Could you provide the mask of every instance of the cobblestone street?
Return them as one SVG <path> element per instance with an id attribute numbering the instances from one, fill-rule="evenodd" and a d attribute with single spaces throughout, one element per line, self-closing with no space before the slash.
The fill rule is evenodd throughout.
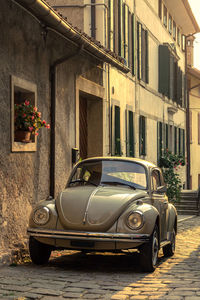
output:
<path id="1" fill-rule="evenodd" d="M 61 299 L 187 299 L 189 300 L 200 299 L 200 217 L 194 217 L 179 223 L 179 229 L 177 240 L 176 254 L 172 258 L 164 259 L 160 250 L 159 266 L 154 273 L 143 273 L 138 264 L 138 253 L 115 254 L 107 253 L 106 255 L 100 253 L 90 254 L 86 254 L 78 252 L 66 252 L 62 257 L 57 253 L 53 255 L 48 265 L 40 267 L 33 265 L 29 262 L 15 266 L 0 266 L 0 299 L 40 299 L 44 300 Z"/>

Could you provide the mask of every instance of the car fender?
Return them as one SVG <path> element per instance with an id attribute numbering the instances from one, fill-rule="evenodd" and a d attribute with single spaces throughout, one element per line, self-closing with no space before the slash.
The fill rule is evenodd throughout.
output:
<path id="1" fill-rule="evenodd" d="M 119 217 L 117 224 L 117 232 L 141 233 L 148 234 L 152 234 L 153 231 L 156 223 L 158 222 L 158 228 L 159 226 L 159 213 L 157 209 L 153 206 L 151 204 L 145 203 L 142 201 L 136 201 L 136 202 L 129 206 L 127 210 Z M 127 219 L 131 212 L 135 212 L 133 211 L 137 211 L 141 213 L 142 213 L 144 219 L 144 223 L 142 227 L 138 230 L 133 230 L 128 227 L 127 223 Z"/>
<path id="2" fill-rule="evenodd" d="M 176 233 L 177 233 L 177 212 L 175 206 L 173 204 L 169 203 L 168 206 L 168 223 L 167 230 L 168 232 L 172 232 L 173 230 L 174 228 Z"/>

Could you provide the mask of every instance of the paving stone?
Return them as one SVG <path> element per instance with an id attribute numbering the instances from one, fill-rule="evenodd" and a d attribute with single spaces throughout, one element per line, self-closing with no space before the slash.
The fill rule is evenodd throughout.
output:
<path id="1" fill-rule="evenodd" d="M 37 294 L 41 294 L 46 296 L 47 295 L 56 296 L 60 296 L 61 292 L 62 291 L 58 291 L 42 288 L 36 288 L 38 289 L 33 289 L 34 293 Z"/>
<path id="2" fill-rule="evenodd" d="M 77 299 L 81 299 L 79 298 L 83 295 L 80 293 L 72 293 L 68 292 L 70 293 L 66 293 L 62 295 L 63 297 L 68 299 L 72 298 Z"/>

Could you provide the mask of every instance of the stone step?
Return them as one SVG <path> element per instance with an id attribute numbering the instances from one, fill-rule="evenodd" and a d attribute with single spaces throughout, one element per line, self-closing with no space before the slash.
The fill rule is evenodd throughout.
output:
<path id="1" fill-rule="evenodd" d="M 197 202 L 190 203 L 184 202 L 179 202 L 175 203 L 175 206 L 177 207 L 181 206 L 186 207 L 193 207 L 197 208 L 198 206 Z"/>
<path id="2" fill-rule="evenodd" d="M 191 206 L 187 205 L 186 205 L 179 203 L 180 204 L 175 204 L 176 209 L 184 209 L 188 210 L 192 209 L 196 210 L 198 208 L 197 205 L 191 205 L 193 206 L 189 205 Z"/>
<path id="3" fill-rule="evenodd" d="M 186 209 L 182 210 L 178 210 L 177 208 L 178 215 L 197 215 L 198 214 L 198 210 L 184 210 Z"/>

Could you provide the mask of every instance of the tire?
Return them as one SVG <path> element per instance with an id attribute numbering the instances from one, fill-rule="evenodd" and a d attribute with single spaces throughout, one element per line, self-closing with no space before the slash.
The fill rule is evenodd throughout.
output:
<path id="1" fill-rule="evenodd" d="M 51 250 L 50 246 L 45 244 L 41 243 L 34 238 L 32 237 L 30 237 L 29 242 L 29 251 L 32 262 L 37 265 L 47 264 L 49 259 L 51 254 Z"/>
<path id="2" fill-rule="evenodd" d="M 176 239 L 176 234 L 174 228 L 173 231 L 171 243 L 163 247 L 163 253 L 165 257 L 169 257 L 174 255 L 175 251 Z"/>
<path id="3" fill-rule="evenodd" d="M 150 240 L 147 244 L 143 244 L 141 247 L 140 252 L 140 264 L 142 267 L 143 271 L 148 272 L 153 272 L 156 268 L 158 261 L 159 243 L 158 232 L 158 228 L 156 224 L 155 227 L 150 239 Z"/>

